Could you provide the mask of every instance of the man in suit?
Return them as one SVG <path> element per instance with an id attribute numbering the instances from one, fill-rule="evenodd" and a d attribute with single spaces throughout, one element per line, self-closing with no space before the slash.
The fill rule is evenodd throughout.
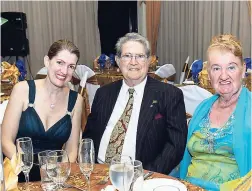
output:
<path id="1" fill-rule="evenodd" d="M 116 45 L 117 56 L 116 61 L 125 79 L 114 82 L 98 89 L 95 96 L 92 107 L 83 136 L 83 138 L 91 138 L 94 142 L 96 160 L 100 163 L 110 163 L 111 159 L 115 154 L 128 155 L 134 159 L 142 161 L 143 167 L 145 169 L 168 174 L 181 161 L 185 149 L 187 133 L 186 115 L 182 91 L 174 86 L 159 81 L 147 76 L 150 60 L 150 49 L 149 42 L 142 36 L 136 33 L 129 33 L 119 39 Z"/>

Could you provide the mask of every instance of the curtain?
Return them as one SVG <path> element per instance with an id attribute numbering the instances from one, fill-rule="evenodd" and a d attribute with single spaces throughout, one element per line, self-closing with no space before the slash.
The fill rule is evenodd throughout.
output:
<path id="1" fill-rule="evenodd" d="M 249 0 L 248 3 L 249 13 L 251 22 L 252 24 L 252 9 L 251 11 L 252 7 L 252 0 Z"/>
<path id="2" fill-rule="evenodd" d="M 147 33 L 147 37 L 150 43 L 151 47 L 151 53 L 152 55 L 156 55 L 157 43 L 159 27 L 160 22 L 160 18 L 161 2 L 159 1 L 146 1 L 146 17 Z"/>
<path id="3" fill-rule="evenodd" d="M 236 36 L 241 41 L 243 48 L 243 57 L 251 57 L 251 27 L 248 10 L 247 1 L 206 1 L 202 2 L 196 1 L 195 2 L 169 1 L 165 2 L 161 2 L 161 18 L 157 48 L 157 56 L 159 56 L 159 61 L 160 65 L 167 64 L 173 64 L 176 70 L 176 80 L 178 82 L 182 68 L 187 57 L 190 56 L 190 65 L 194 60 L 199 59 L 206 60 L 206 51 L 212 37 L 219 34 L 226 33 L 230 33 Z"/>
<path id="4" fill-rule="evenodd" d="M 79 64 L 84 64 L 91 67 L 94 59 L 100 54 L 100 41 L 97 20 L 97 11 L 98 5 L 97 1 L 58 1 L 1 1 L 1 12 L 14 12 L 14 11 L 26 13 L 27 21 L 27 37 L 29 41 L 30 54 L 28 57 L 29 63 L 34 77 L 40 68 L 44 67 L 43 58 L 46 55 L 51 44 L 57 40 L 65 38 L 73 42 L 80 50 L 80 57 Z"/>

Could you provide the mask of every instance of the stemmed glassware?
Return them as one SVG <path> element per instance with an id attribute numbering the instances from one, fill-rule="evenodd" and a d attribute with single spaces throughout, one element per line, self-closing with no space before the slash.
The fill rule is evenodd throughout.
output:
<path id="1" fill-rule="evenodd" d="M 121 155 L 116 155 L 116 156 L 112 158 L 111 163 L 109 170 L 109 175 L 111 182 L 114 187 L 120 191 L 128 191 L 130 188 L 134 174 L 134 168 L 132 160 L 129 156 L 123 156 L 125 155 L 119 156 Z"/>
<path id="2" fill-rule="evenodd" d="M 95 161 L 95 153 L 94 149 L 93 140 L 91 139 L 82 139 L 80 144 L 78 158 L 79 166 L 81 171 L 85 177 L 87 181 L 88 185 L 88 190 L 90 190 L 90 176 L 93 170 Z"/>
<path id="3" fill-rule="evenodd" d="M 67 152 L 64 150 L 56 150 L 49 152 L 47 156 L 46 167 L 46 171 L 49 177 L 50 178 L 51 178 L 56 185 L 57 189 L 65 188 L 64 187 L 64 183 L 70 175 L 71 167 L 68 156 Z"/>
<path id="4" fill-rule="evenodd" d="M 143 177 L 143 169 L 142 162 L 138 160 L 134 160 L 136 161 L 133 161 L 134 170 L 134 174 L 130 189 L 131 191 L 135 190 L 133 191 L 141 191 L 143 190 L 142 186 L 143 187 L 144 178 Z"/>
<path id="5" fill-rule="evenodd" d="M 18 138 L 16 141 L 17 154 L 19 158 L 21 161 L 21 169 L 25 176 L 26 183 L 28 186 L 29 180 L 29 173 L 33 165 L 33 147 L 31 138 L 27 137 L 21 137 L 23 138 Z"/>

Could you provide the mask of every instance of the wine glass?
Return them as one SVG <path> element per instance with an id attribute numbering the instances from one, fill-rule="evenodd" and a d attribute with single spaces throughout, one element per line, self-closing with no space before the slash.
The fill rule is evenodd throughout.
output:
<path id="1" fill-rule="evenodd" d="M 90 176 L 93 170 L 95 161 L 95 155 L 93 141 L 94 140 L 90 139 L 86 138 L 88 139 L 82 139 L 80 144 L 78 158 L 79 166 L 81 171 L 85 177 L 87 181 L 88 185 L 88 190 L 90 190 Z"/>
<path id="2" fill-rule="evenodd" d="M 143 169 L 142 162 L 138 160 L 134 160 L 133 162 L 134 170 L 134 174 L 130 189 L 131 191 L 135 190 L 133 191 L 141 191 L 144 189 L 142 188 L 144 180 L 143 175 Z"/>
<path id="3" fill-rule="evenodd" d="M 25 176 L 26 183 L 28 186 L 29 180 L 29 173 L 33 165 L 33 148 L 32 141 L 30 137 L 21 137 L 23 138 L 18 138 L 16 141 L 17 154 L 19 158 L 21 161 L 21 169 Z"/>
<path id="4" fill-rule="evenodd" d="M 57 189 L 63 188 L 64 187 L 64 183 L 70 175 L 71 167 L 68 156 L 67 152 L 64 150 L 55 150 L 48 153 L 46 164 L 46 171 L 49 177 L 50 178 L 51 178 L 56 185 Z"/>
<path id="5" fill-rule="evenodd" d="M 131 188 L 130 187 L 134 174 L 134 168 L 131 157 L 123 155 L 122 156 L 118 155 L 116 155 L 116 156 L 112 158 L 111 163 L 109 170 L 109 176 L 112 184 L 117 190 L 122 191 L 127 191 Z"/>

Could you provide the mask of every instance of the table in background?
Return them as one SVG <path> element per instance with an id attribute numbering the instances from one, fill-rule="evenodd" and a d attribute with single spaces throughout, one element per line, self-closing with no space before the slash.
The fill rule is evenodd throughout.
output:
<path id="1" fill-rule="evenodd" d="M 110 70 L 105 69 L 103 72 L 102 72 L 98 70 L 95 70 L 95 74 L 94 78 L 97 80 L 97 84 L 101 85 L 102 86 L 113 82 L 119 80 L 123 79 L 123 76 L 121 72 L 118 68 L 114 68 Z M 160 77 L 155 74 L 155 70 L 149 69 L 148 74 L 151 77 L 160 81 L 166 82 L 169 81 L 174 82 L 175 80 L 175 75 L 173 75 L 168 78 L 164 78 L 164 79 Z M 88 79 L 88 81 L 92 81 L 92 79 Z"/>
<path id="2" fill-rule="evenodd" d="M 94 191 L 100 191 L 101 189 L 106 187 L 106 186 L 112 184 L 108 180 L 107 184 L 99 185 L 98 183 L 106 177 L 109 176 L 109 170 L 107 165 L 101 164 L 95 164 L 94 169 L 94 170 L 91 175 L 91 190 Z M 66 182 L 67 184 L 74 185 L 80 188 L 84 189 L 88 188 L 84 177 L 81 173 L 77 164 L 72 162 L 71 167 L 71 172 L 70 176 Z M 197 186 L 191 184 L 191 183 L 179 180 L 181 182 L 187 186 L 188 191 L 203 191 L 205 190 Z M 30 182 L 29 187 L 29 191 L 42 191 L 42 189 L 40 185 L 40 182 Z M 150 178 L 163 178 L 176 179 L 172 177 L 162 174 L 158 173 L 154 173 Z M 25 183 L 19 183 L 18 186 L 19 190 L 23 191 L 28 189 L 26 189 Z M 74 191 L 78 190 L 73 188 L 69 189 L 63 189 L 65 190 Z"/>

